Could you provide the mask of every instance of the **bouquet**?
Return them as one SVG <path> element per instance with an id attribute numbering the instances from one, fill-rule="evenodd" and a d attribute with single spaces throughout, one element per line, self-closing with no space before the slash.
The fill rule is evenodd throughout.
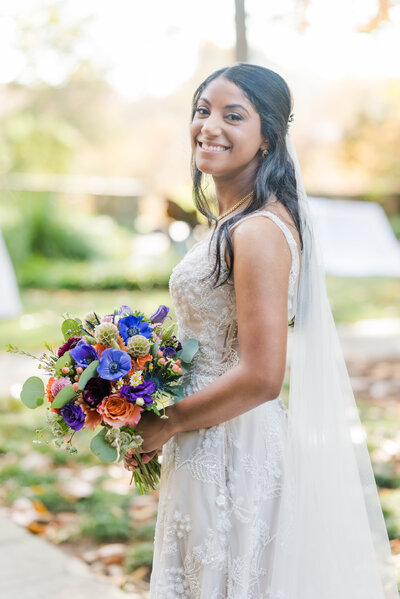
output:
<path id="1" fill-rule="evenodd" d="M 40 367 L 50 375 L 46 386 L 41 378 L 36 376 L 26 379 L 21 392 L 21 400 L 29 408 L 33 409 L 47 402 L 47 427 L 37 431 L 37 442 L 46 441 L 46 431 L 51 430 L 54 445 L 76 454 L 77 449 L 72 442 L 76 433 L 83 429 L 97 431 L 91 440 L 90 449 L 103 462 L 121 461 L 127 452 L 138 449 L 143 441 L 140 435 L 140 421 L 146 411 L 151 411 L 161 418 L 167 418 L 164 408 L 185 397 L 180 377 L 189 369 L 192 360 L 198 349 L 198 340 L 189 338 L 183 346 L 173 333 L 175 325 L 162 326 L 170 309 L 162 304 L 148 319 L 143 312 L 124 305 L 110 314 L 102 317 L 96 312 L 87 313 L 82 319 L 66 317 L 61 327 L 65 342 L 55 351 L 46 343 L 47 352 L 38 357 Z M 141 493 L 156 488 L 160 474 L 160 465 L 157 454 L 147 464 L 136 454 L 137 466 L 131 476 Z M 18 348 L 8 344 L 8 352 L 19 352 Z M 35 358 L 32 354 L 20 352 Z"/>

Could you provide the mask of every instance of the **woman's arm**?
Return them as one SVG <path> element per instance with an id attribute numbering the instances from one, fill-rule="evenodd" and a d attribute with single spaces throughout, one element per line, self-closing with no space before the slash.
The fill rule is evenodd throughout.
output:
<path id="1" fill-rule="evenodd" d="M 199 391 L 167 409 L 171 428 L 174 432 L 194 430 L 215 425 L 240 415 L 266 401 L 274 399 L 280 394 L 286 365 L 288 284 L 291 261 L 291 253 L 284 234 L 276 224 L 262 216 L 249 219 L 238 225 L 232 233 L 234 249 L 234 279 L 240 352 L 239 364 Z"/>
<path id="2" fill-rule="evenodd" d="M 262 216 L 257 216 L 240 223 L 232 234 L 235 255 L 234 266 L 234 279 L 240 352 L 240 363 L 202 389 L 165 409 L 169 419 L 161 420 L 153 414 L 146 415 L 139 424 L 143 431 L 144 443 L 140 451 L 149 452 L 165 443 L 174 433 L 213 426 L 240 415 L 266 401 L 276 399 L 281 389 L 286 365 L 288 284 L 291 264 L 291 253 L 283 232 L 273 221 Z"/>

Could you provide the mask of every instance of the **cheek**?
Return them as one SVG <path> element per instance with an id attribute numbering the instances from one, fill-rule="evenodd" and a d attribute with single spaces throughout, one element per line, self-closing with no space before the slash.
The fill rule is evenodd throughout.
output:
<path id="1" fill-rule="evenodd" d="M 190 138 L 192 149 L 194 149 L 196 145 L 196 144 L 195 140 L 198 135 L 199 134 L 201 129 L 201 125 L 194 119 L 191 124 L 190 127 Z"/>

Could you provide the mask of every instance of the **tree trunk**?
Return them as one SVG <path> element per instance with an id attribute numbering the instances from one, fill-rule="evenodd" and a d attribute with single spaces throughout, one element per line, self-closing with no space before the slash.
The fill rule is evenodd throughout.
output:
<path id="1" fill-rule="evenodd" d="M 235 14 L 236 36 L 236 61 L 244 62 L 248 62 L 248 49 L 246 35 L 245 12 L 245 0 L 235 0 Z"/>

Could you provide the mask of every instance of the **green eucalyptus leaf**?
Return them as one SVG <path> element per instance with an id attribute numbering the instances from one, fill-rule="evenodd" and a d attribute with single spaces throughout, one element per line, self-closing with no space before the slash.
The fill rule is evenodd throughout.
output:
<path id="1" fill-rule="evenodd" d="M 154 359 L 156 358 L 158 349 L 159 349 L 159 345 L 155 342 L 151 345 L 149 354 L 150 353 Z"/>
<path id="2" fill-rule="evenodd" d="M 43 404 L 44 400 L 44 392 L 45 394 L 44 384 L 41 378 L 34 376 L 27 379 L 24 384 L 21 392 L 20 397 L 23 403 L 30 409 L 34 409 Z"/>
<path id="3" fill-rule="evenodd" d="M 70 351 L 66 351 L 63 356 L 60 357 L 57 361 L 54 366 L 56 373 L 57 374 L 61 374 L 62 368 L 66 366 L 70 366 L 72 362 L 71 363 L 71 358 L 69 352 Z"/>
<path id="4" fill-rule="evenodd" d="M 186 364 L 190 364 L 194 356 L 197 352 L 199 347 L 199 343 L 197 339 L 193 338 L 187 340 L 182 349 L 179 353 L 179 358 Z"/>
<path id="5" fill-rule="evenodd" d="M 66 341 L 71 337 L 81 336 L 81 332 L 79 323 L 76 320 L 72 319 L 68 319 L 64 320 L 61 326 L 61 330 L 63 334 Z"/>
<path id="6" fill-rule="evenodd" d="M 76 398 L 76 393 L 72 385 L 67 385 L 61 389 L 57 394 L 52 404 L 52 408 L 60 409 L 65 405 L 71 401 Z"/>
<path id="7" fill-rule="evenodd" d="M 113 447 L 105 440 L 105 436 L 107 432 L 107 429 L 103 427 L 96 436 L 93 437 L 90 444 L 91 451 L 103 462 L 109 463 L 117 460 L 118 454 L 117 449 Z"/>
<path id="8" fill-rule="evenodd" d="M 96 361 L 91 362 L 88 367 L 84 370 L 79 379 L 79 390 L 83 390 L 89 380 L 97 375 L 97 368 L 99 364 L 99 360 L 94 360 Z"/>

